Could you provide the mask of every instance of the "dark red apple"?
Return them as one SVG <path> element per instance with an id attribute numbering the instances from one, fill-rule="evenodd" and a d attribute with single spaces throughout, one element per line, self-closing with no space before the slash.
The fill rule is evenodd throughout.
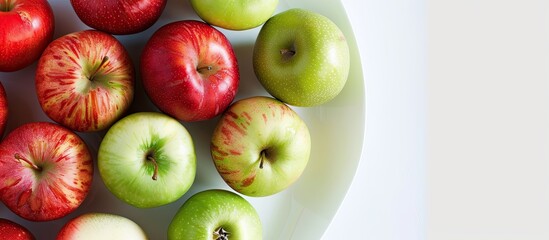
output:
<path id="1" fill-rule="evenodd" d="M 23 218 L 33 221 L 46 221 L 60 218 L 74 211 L 86 197 L 92 183 L 93 169 L 92 157 L 84 141 L 77 135 L 68 129 L 54 123 L 42 122 L 26 123 L 15 129 L 7 135 L 0 145 L 0 200 L 13 212 Z"/>
<path id="2" fill-rule="evenodd" d="M 38 59 L 44 49 L 53 38 L 54 28 L 54 15 L 50 6 L 46 0 L 2 0 L 0 3 L 0 71 L 5 72 L 17 71 L 31 64 Z"/>
<path id="3" fill-rule="evenodd" d="M 69 34 L 54 40 L 45 50 L 38 63 L 35 82 L 39 103 L 46 114 L 53 120 L 75 131 L 87 132 L 103 130 L 108 127 L 124 114 L 133 100 L 134 90 L 134 69 L 130 57 L 122 44 L 110 34 L 94 30 L 88 30 Z"/>
<path id="4" fill-rule="evenodd" d="M 157 30 L 146 44 L 141 57 L 141 70 L 144 87 L 147 94 L 154 104 L 162 111 L 180 120 L 187 121 L 197 121 L 210 119 L 224 111 L 233 100 L 237 91 L 239 82 L 239 74 L 237 61 L 232 47 L 228 39 L 220 31 L 205 23 L 192 20 L 188 20 L 170 23 Z"/>
<path id="5" fill-rule="evenodd" d="M 10 220 L 6 219 L 0 218 L 0 240 L 34 240 L 35 238 L 33 234 L 27 229 L 21 225 Z"/>
<path id="6" fill-rule="evenodd" d="M 160 16 L 166 4 L 166 0 L 70 0 L 72 6 L 79 18 L 88 26 L 99 30 L 113 34 L 131 34 L 140 32 L 145 30 L 154 24 Z"/>
<path id="7" fill-rule="evenodd" d="M 5 129 L 8 117 L 8 107 L 7 98 L 4 87 L 3 86 L 1 82 L 0 83 L 0 139 L 2 135 L 3 136 Z"/>

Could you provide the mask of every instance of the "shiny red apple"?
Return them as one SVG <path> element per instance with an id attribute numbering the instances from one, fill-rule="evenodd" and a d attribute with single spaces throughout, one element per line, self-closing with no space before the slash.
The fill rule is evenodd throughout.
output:
<path id="1" fill-rule="evenodd" d="M 166 0 L 70 0 L 71 4 L 77 15 L 85 24 L 95 29 L 114 34 L 131 34 L 140 32 L 145 30 L 154 24 L 160 16 L 166 4 Z"/>
<path id="2" fill-rule="evenodd" d="M 22 125 L 10 132 L 0 144 L 0 200 L 13 212 L 23 218 L 33 221 L 46 221 L 60 218 L 74 211 L 86 197 L 92 183 L 93 165 L 91 154 L 83 140 L 73 132 L 68 129 L 56 124 L 47 122 L 35 122 Z"/>
<path id="3" fill-rule="evenodd" d="M 53 38 L 54 28 L 54 15 L 50 6 L 46 0 L 4 0 L 0 2 L 0 71 L 5 72 L 10 72 L 19 70 L 31 64 L 38 59 L 44 49 Z"/>
<path id="4" fill-rule="evenodd" d="M 219 31 L 206 23 L 192 20 L 188 20 L 170 23 L 157 30 L 146 44 L 141 57 L 141 70 L 144 88 L 147 94 L 154 104 L 162 111 L 180 120 L 187 121 L 198 121 L 210 119 L 223 112 L 234 99 L 239 83 L 239 74 L 237 60 L 229 40 Z"/>
<path id="5" fill-rule="evenodd" d="M 0 239 L 5 240 L 34 240 L 35 238 L 33 234 L 27 229 L 23 226 L 10 220 L 6 219 L 0 218 Z"/>
<path id="6" fill-rule="evenodd" d="M 123 115 L 129 107 L 133 99 L 134 91 L 134 69 L 130 58 L 124 46 L 115 38 L 111 35 L 100 31 L 92 30 L 86 30 L 65 35 L 53 41 L 45 50 L 38 63 L 35 82 L 39 103 L 46 114 L 53 120 L 75 131 L 87 132 L 103 130 L 108 127 Z"/>

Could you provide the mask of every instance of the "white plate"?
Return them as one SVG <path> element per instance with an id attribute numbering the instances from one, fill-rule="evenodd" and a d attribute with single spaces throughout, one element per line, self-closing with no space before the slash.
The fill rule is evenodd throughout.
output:
<path id="1" fill-rule="evenodd" d="M 285 191 L 269 197 L 257 198 L 246 197 L 259 212 L 263 225 L 265 239 L 320 239 L 341 203 L 351 183 L 362 154 L 365 130 L 365 87 L 357 45 L 344 9 L 340 1 L 281 0 L 277 12 L 296 7 L 309 9 L 329 17 L 340 27 L 346 36 L 351 50 L 351 67 L 348 81 L 342 93 L 334 100 L 322 106 L 310 108 L 294 108 L 306 122 L 310 130 L 312 139 L 312 153 L 308 166 L 298 182 Z M 143 228 L 151 239 L 165 239 L 168 225 L 177 210 L 192 194 L 206 189 L 217 188 L 229 189 L 215 170 L 209 152 L 209 141 L 211 132 L 219 118 L 197 123 L 184 123 L 193 137 L 197 154 L 197 176 L 191 189 L 179 200 L 166 206 L 149 209 L 139 209 L 128 205 L 119 200 L 105 188 L 96 168 L 92 187 L 87 198 L 76 211 L 63 218 L 48 222 L 29 222 L 15 215 L 4 206 L 0 204 L 0 216 L 13 220 L 27 227 L 40 239 L 53 239 L 62 226 L 69 220 L 85 212 L 108 212 L 124 216 L 133 220 Z M 36 64 L 14 73 L 0 73 L 0 79 L 7 91 L 10 111 L 7 132 L 24 123 L 36 121 L 50 121 L 40 108 L 35 92 L 34 79 Z M 198 19 L 187 0 L 170 0 L 158 22 L 145 32 L 129 36 L 116 36 L 129 51 L 137 71 L 136 95 L 131 111 L 157 111 L 145 95 L 141 86 L 138 66 L 140 53 L 145 43 L 156 29 L 170 22 L 187 19 Z M 257 81 L 253 72 L 251 59 L 253 44 L 260 27 L 245 31 L 232 31 L 222 30 L 231 41 L 238 58 L 241 75 L 241 81 L 237 99 L 258 95 L 268 95 Z M 77 18 L 68 1 L 54 0 L 50 2 L 56 18 L 55 38 L 73 32 L 89 28 Z M 104 132 L 98 133 L 79 133 L 85 140 L 92 151 L 96 152 Z"/>

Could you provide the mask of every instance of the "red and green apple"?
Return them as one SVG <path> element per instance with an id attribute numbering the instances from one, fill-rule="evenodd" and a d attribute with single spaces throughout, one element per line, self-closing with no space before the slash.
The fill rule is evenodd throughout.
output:
<path id="1" fill-rule="evenodd" d="M 125 217 L 113 214 L 92 212 L 93 213 L 85 213 L 77 217 L 72 219 L 65 224 L 57 235 L 56 240 L 87 240 L 114 239 L 148 240 L 146 234 L 140 226 L 133 221 Z"/>
<path id="2" fill-rule="evenodd" d="M 311 143 L 309 131 L 305 123 L 294 110 L 278 100 L 268 97 L 255 96 L 234 102 L 221 117 L 214 130 L 211 142 L 211 153 L 216 169 L 227 184 L 236 191 L 249 196 L 268 196 L 279 192 L 287 188 L 299 178 L 306 167 L 310 154 Z"/>

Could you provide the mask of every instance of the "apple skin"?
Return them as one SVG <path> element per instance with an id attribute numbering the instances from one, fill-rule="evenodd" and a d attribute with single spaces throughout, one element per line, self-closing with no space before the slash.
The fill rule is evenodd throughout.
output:
<path id="1" fill-rule="evenodd" d="M 176 201 L 190 188 L 194 180 L 196 172 L 196 157 L 192 138 L 183 125 L 176 120 L 164 114 L 156 112 L 139 112 L 127 116 L 120 120 L 112 126 L 102 140 L 98 152 L 98 166 L 100 174 L 106 186 L 116 197 L 133 206 L 140 208 L 148 208 L 160 206 Z"/>
<path id="2" fill-rule="evenodd" d="M 105 213 L 98 213 L 94 212 L 92 213 L 85 213 L 73 219 L 66 223 L 57 235 L 56 240 L 86 240 L 109 239 L 121 239 L 144 240 L 148 239 L 146 234 L 140 226 L 128 218 L 117 215 Z"/>
<path id="3" fill-rule="evenodd" d="M 35 240 L 35 238 L 33 234 L 27 229 L 21 225 L 10 220 L 2 218 L 0 218 L 0 239 L 11 240 Z"/>
<path id="4" fill-rule="evenodd" d="M 6 93 L 2 83 L 0 81 L 0 139 L 2 135 L 3 136 L 6 126 L 8 118 L 9 112 L 8 104 L 7 99 Z"/>
<path id="5" fill-rule="evenodd" d="M 220 31 L 203 22 L 190 20 L 169 23 L 157 30 L 145 45 L 141 58 L 141 71 L 144 89 L 151 100 L 160 110 L 180 120 L 190 122 L 210 119 L 222 113 L 233 100 L 237 92 L 240 76 L 236 57 L 229 41 Z"/>
<path id="6" fill-rule="evenodd" d="M 159 18 L 166 5 L 167 0 L 71 0 L 70 2 L 80 20 L 90 27 L 109 33 L 119 35 L 133 34 L 144 31 L 153 25 Z"/>
<path id="7" fill-rule="evenodd" d="M 83 132 L 99 131 L 107 128 L 124 114 L 133 100 L 134 92 L 134 69 L 130 58 L 124 46 L 113 36 L 99 31 L 91 30 L 86 30 L 65 35 L 53 41 L 48 46 L 39 60 L 35 82 L 39 102 L 46 115 L 56 122 L 73 130 Z"/>
<path id="8" fill-rule="evenodd" d="M 0 200 L 13 212 L 21 217 L 31 221 L 47 221 L 60 218 L 72 212 L 80 205 L 87 195 L 91 186 L 93 174 L 93 165 L 91 153 L 83 140 L 73 132 L 57 124 L 46 122 L 35 122 L 22 125 L 10 132 L 0 145 Z"/>
<path id="9" fill-rule="evenodd" d="M 37 60 L 46 46 L 52 40 L 55 26 L 54 19 L 54 15 L 50 5 L 46 0 L 9 0 L 0 2 L 0 72 L 9 72 L 16 71 L 28 66 Z"/>
<path id="10" fill-rule="evenodd" d="M 180 208 L 172 220 L 168 228 L 168 240 L 184 240 L 191 239 L 195 240 L 226 239 L 253 240 L 258 240 L 262 239 L 262 225 L 259 216 L 253 206 L 247 200 L 235 193 L 226 190 L 212 189 L 200 192 L 190 197 Z M 227 238 L 223 238 L 218 234 L 220 228 L 229 233 Z"/>
<path id="11" fill-rule="evenodd" d="M 337 25 L 323 15 L 303 9 L 290 9 L 272 17 L 263 25 L 256 40 L 253 52 L 253 66 L 255 74 L 262 85 L 271 95 L 280 100 L 291 105 L 307 107 L 321 105 L 335 98 L 341 91 L 346 83 L 349 72 L 350 62 L 349 48 L 345 37 Z"/>
<path id="12" fill-rule="evenodd" d="M 248 196 L 260 197 L 275 194 L 287 188 L 298 179 L 304 170 L 309 159 L 311 144 L 310 136 L 307 126 L 297 114 L 289 107 L 283 103 L 273 98 L 256 96 L 240 100 L 232 104 L 222 116 L 213 132 L 211 143 L 211 155 L 217 170 L 226 183 L 236 191 Z"/>
<path id="13" fill-rule="evenodd" d="M 192 7 L 202 20 L 210 24 L 223 28 L 231 30 L 245 30 L 258 27 L 270 18 L 278 6 L 278 0 L 235 0 L 231 1 L 223 0 L 190 0 Z"/>

